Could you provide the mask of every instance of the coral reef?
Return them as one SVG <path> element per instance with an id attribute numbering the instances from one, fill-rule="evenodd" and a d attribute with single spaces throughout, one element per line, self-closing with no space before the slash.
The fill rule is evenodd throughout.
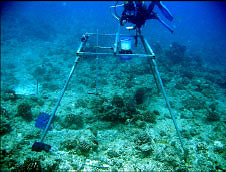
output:
<path id="1" fill-rule="evenodd" d="M 134 147 L 138 150 L 139 150 L 139 152 L 141 156 L 141 158 L 145 158 L 151 155 L 153 151 L 154 150 L 152 145 L 148 144 L 143 144 L 139 146 Z"/>
<path id="2" fill-rule="evenodd" d="M 81 129 L 84 125 L 84 120 L 82 116 L 83 115 L 77 114 L 67 114 L 62 120 L 60 123 L 62 127 L 66 128 L 75 129 Z"/>
<path id="3" fill-rule="evenodd" d="M 27 158 L 22 165 L 21 165 L 17 167 L 16 167 L 15 171 L 42 171 L 42 169 L 40 161 L 36 159 Z"/>
<path id="4" fill-rule="evenodd" d="M 141 146 L 139 145 L 145 144 L 151 141 L 151 139 L 149 135 L 145 132 L 140 132 L 142 133 L 138 134 L 134 140 L 134 142 L 135 144 Z"/>
<path id="5" fill-rule="evenodd" d="M 9 118 L 9 114 L 6 109 L 1 106 L 0 107 L 0 111 L 1 117 Z"/>
<path id="6" fill-rule="evenodd" d="M 148 122 L 152 123 L 156 123 L 156 117 L 160 115 L 160 113 L 156 110 L 155 110 L 151 112 L 148 110 L 144 111 L 144 112 L 139 114 L 138 117 L 138 119 Z"/>
<path id="7" fill-rule="evenodd" d="M 206 113 L 206 120 L 210 122 L 213 121 L 219 121 L 220 119 L 220 118 L 219 114 L 215 111 L 210 111 Z"/>
<path id="8" fill-rule="evenodd" d="M 216 151 L 218 153 L 222 153 L 226 150 L 225 149 L 224 147 L 225 147 L 223 143 L 219 141 L 215 141 L 214 144 L 214 151 Z"/>
<path id="9" fill-rule="evenodd" d="M 118 95 L 114 95 L 113 97 L 112 104 L 114 106 L 119 107 L 117 108 L 122 108 L 124 105 L 123 99 Z"/>
<path id="10" fill-rule="evenodd" d="M 99 116 L 100 119 L 103 120 L 115 122 L 125 122 L 127 118 L 126 118 L 125 114 L 122 110 L 122 109 L 109 105 L 105 106 L 104 105 L 102 109 L 101 107 L 100 113 L 101 112 Z"/>
<path id="11" fill-rule="evenodd" d="M 120 152 L 116 151 L 118 150 L 113 149 L 109 149 L 107 152 L 107 154 L 110 158 L 119 157 L 120 156 Z"/>
<path id="12" fill-rule="evenodd" d="M 7 90 L 3 90 L 1 93 L 1 98 L 6 101 L 10 100 L 13 101 L 17 100 L 18 97 L 17 96 L 14 90 L 12 89 L 5 89 Z"/>
<path id="13" fill-rule="evenodd" d="M 77 145 L 77 147 L 80 152 L 80 154 L 86 155 L 91 151 L 95 151 L 97 149 L 98 145 L 96 144 L 97 142 L 92 141 L 85 139 L 78 139 L 77 142 L 78 147 Z"/>
<path id="14" fill-rule="evenodd" d="M 1 120 L 0 123 L 0 127 L 1 125 L 0 130 L 0 136 L 4 135 L 10 132 L 11 130 L 12 132 L 12 129 L 10 123 L 5 120 Z"/>
<path id="15" fill-rule="evenodd" d="M 61 143 L 61 148 L 72 152 L 76 152 L 76 154 L 80 155 L 87 156 L 91 153 L 97 150 L 98 146 L 98 142 L 95 136 L 90 135 L 88 136 L 75 137 L 65 140 L 65 141 Z"/>
<path id="16" fill-rule="evenodd" d="M 145 100 L 145 96 L 146 88 L 137 88 L 135 92 L 134 98 L 135 98 L 137 104 L 142 104 Z"/>
<path id="17" fill-rule="evenodd" d="M 186 60 L 185 58 L 186 46 L 182 45 L 178 44 L 180 43 L 174 42 L 173 42 L 170 47 L 169 50 L 168 49 L 165 53 L 167 57 L 168 58 L 170 59 L 172 63 L 177 64 L 182 62 Z"/>
<path id="18" fill-rule="evenodd" d="M 44 99 L 43 101 L 41 97 L 31 97 L 29 100 L 35 104 L 40 105 L 38 106 L 43 106 L 45 102 L 44 103 Z"/>
<path id="19" fill-rule="evenodd" d="M 134 114 L 129 113 L 132 111 L 135 112 L 135 110 L 131 107 L 125 102 L 124 102 L 123 98 L 118 95 L 114 95 L 112 101 L 110 102 L 101 102 L 98 107 L 98 112 L 101 113 L 97 116 L 102 120 L 103 120 L 115 122 L 124 122 L 128 119 L 131 119 Z M 129 110 L 126 109 L 129 108 Z"/>
<path id="20" fill-rule="evenodd" d="M 196 99 L 187 98 L 187 99 L 182 100 L 182 102 L 185 108 L 190 110 L 194 109 L 195 110 L 203 109 L 205 106 L 205 102 L 196 100 Z"/>
<path id="21" fill-rule="evenodd" d="M 126 103 L 126 110 L 127 108 L 126 112 L 130 114 L 134 114 L 134 115 L 138 113 L 136 107 L 136 103 L 134 99 L 130 98 L 129 98 Z"/>
<path id="22" fill-rule="evenodd" d="M 17 163 L 15 159 L 11 158 L 8 157 L 10 157 L 10 153 L 8 153 L 5 149 L 1 149 L 0 152 L 0 169 L 3 171 L 7 171 L 11 168 L 14 168 L 16 164 Z"/>
<path id="23" fill-rule="evenodd" d="M 23 119 L 27 121 L 31 121 L 33 117 L 32 118 L 31 106 L 26 102 L 24 102 L 20 104 L 17 106 L 17 115 L 22 117 Z"/>
<path id="24" fill-rule="evenodd" d="M 136 144 L 135 148 L 138 152 L 141 158 L 144 158 L 151 155 L 152 151 L 154 150 L 152 145 L 151 143 L 151 139 L 152 139 L 149 134 L 145 132 L 140 132 L 142 133 L 137 134 L 135 138 L 134 139 L 134 143 Z"/>
<path id="25" fill-rule="evenodd" d="M 7 153 L 5 149 L 0 149 L 0 157 L 1 161 L 3 159 L 7 156 Z"/>

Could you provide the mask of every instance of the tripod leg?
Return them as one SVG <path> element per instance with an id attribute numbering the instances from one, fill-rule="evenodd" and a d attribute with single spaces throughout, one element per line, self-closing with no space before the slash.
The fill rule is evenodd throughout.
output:
<path id="1" fill-rule="evenodd" d="M 160 91 L 160 90 L 159 86 L 157 82 L 156 76 L 153 69 L 153 65 L 151 60 L 149 59 L 148 58 L 148 62 L 150 66 L 152 74 L 153 74 L 154 79 L 156 86 L 158 90 L 159 93 Z M 154 52 L 149 52 L 149 50 L 146 45 L 145 42 L 145 41 L 142 35 L 139 35 L 142 43 L 144 47 L 146 54 L 149 54 Z"/>
<path id="2" fill-rule="evenodd" d="M 169 111 L 174 124 L 176 130 L 179 137 L 179 138 L 181 145 L 182 148 L 184 153 L 184 158 L 185 162 L 187 158 L 187 153 L 188 153 L 186 149 L 185 151 L 184 144 L 184 143 L 179 129 L 177 125 L 175 117 L 172 111 L 172 109 L 168 99 L 168 96 L 167 95 L 161 79 L 157 66 L 155 59 L 151 59 L 152 61 L 152 62 L 154 69 L 155 72 L 162 91 L 166 102 L 167 107 Z M 143 43 L 146 48 L 149 53 L 149 54 L 154 55 L 154 53 L 150 46 L 146 40 L 146 39 L 143 38 L 143 36 L 140 36 Z"/>
<path id="3" fill-rule="evenodd" d="M 80 57 L 78 56 L 77 55 L 73 66 L 72 67 L 71 71 L 65 84 L 64 88 L 62 90 L 58 100 L 51 115 L 46 127 L 44 131 L 40 140 L 40 142 L 43 142 L 44 139 L 48 131 L 48 130 L 53 118 L 54 117 L 58 107 L 61 101 L 66 90 L 72 75 L 79 61 Z M 81 42 L 80 47 L 78 49 L 77 53 L 79 53 L 85 43 L 86 42 Z"/>

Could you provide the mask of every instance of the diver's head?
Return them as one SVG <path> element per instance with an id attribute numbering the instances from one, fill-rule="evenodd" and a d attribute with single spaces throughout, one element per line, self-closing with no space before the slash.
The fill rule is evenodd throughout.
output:
<path id="1" fill-rule="evenodd" d="M 124 9 L 130 11 L 134 10 L 135 9 L 133 1 L 125 1 L 124 4 Z"/>
<path id="2" fill-rule="evenodd" d="M 124 11 L 127 17 L 128 16 L 134 16 L 135 14 L 135 7 L 133 1 L 125 1 L 124 4 Z"/>

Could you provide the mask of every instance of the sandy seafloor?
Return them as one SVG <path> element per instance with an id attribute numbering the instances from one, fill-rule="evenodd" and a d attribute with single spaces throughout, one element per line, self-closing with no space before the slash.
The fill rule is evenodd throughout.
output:
<path id="1" fill-rule="evenodd" d="M 35 122 L 38 116 L 42 111 L 51 114 L 74 62 L 76 49 L 79 44 L 79 37 L 71 41 L 62 35 L 61 37 L 52 42 L 36 40 L 28 40 L 18 43 L 17 39 L 8 39 L 1 43 L 1 116 L 2 120 L 1 135 L 1 169 L 15 170 L 41 168 L 48 170 L 110 171 L 133 171 L 168 170 L 191 171 L 226 170 L 226 111 L 225 68 L 217 65 L 213 66 L 200 60 L 205 57 L 205 52 L 199 58 L 187 48 L 184 56 L 180 62 L 176 63 L 165 53 L 171 50 L 172 46 L 160 48 L 157 43 L 152 43 L 157 56 L 157 62 L 162 79 L 186 147 L 189 151 L 186 163 L 183 158 L 183 152 L 175 129 L 163 96 L 156 88 L 155 82 L 146 59 L 134 58 L 128 61 L 124 61 L 115 56 L 99 57 L 98 62 L 98 77 L 96 77 L 96 63 L 95 56 L 82 58 L 78 64 L 57 112 L 51 129 L 48 133 L 44 142 L 52 146 L 50 152 L 35 152 L 31 150 L 33 143 L 39 140 L 43 130 L 35 127 Z M 28 120 L 18 113 L 18 106 L 26 102 L 31 108 L 32 120 Z M 95 91 L 95 83 L 98 78 L 98 91 L 102 92 L 99 96 L 88 94 L 89 91 Z M 141 91 L 142 103 L 136 102 L 134 98 L 139 87 Z M 39 82 L 39 87 L 37 95 L 37 78 Z M 114 37 L 111 41 L 105 40 L 106 42 L 114 43 Z"/>

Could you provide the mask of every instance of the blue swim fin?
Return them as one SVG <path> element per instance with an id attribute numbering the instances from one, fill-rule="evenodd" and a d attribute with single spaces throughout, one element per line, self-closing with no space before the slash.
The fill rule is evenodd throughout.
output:
<path id="1" fill-rule="evenodd" d="M 174 20 L 173 19 L 173 17 L 169 10 L 164 6 L 166 5 L 162 5 L 164 4 L 160 1 L 156 1 L 155 3 L 161 11 L 166 18 L 170 21 Z"/>
<path id="2" fill-rule="evenodd" d="M 174 32 L 172 28 L 162 20 L 158 17 L 157 20 L 161 23 L 172 33 Z"/>

